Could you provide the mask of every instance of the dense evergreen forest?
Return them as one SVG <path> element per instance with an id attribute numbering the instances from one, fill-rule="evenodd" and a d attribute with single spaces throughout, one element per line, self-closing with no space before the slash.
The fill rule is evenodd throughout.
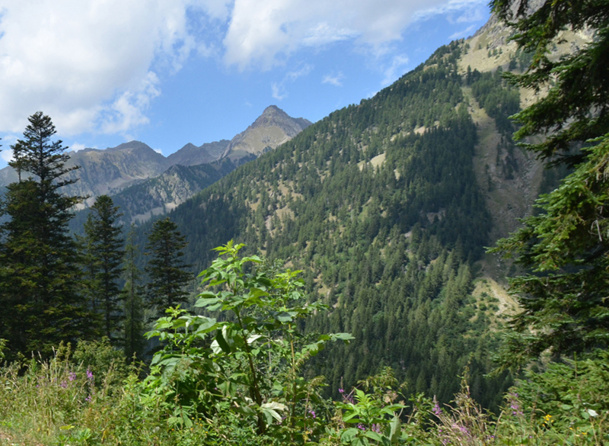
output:
<path id="1" fill-rule="evenodd" d="M 429 61 L 371 99 L 331 114 L 276 150 L 234 172 L 170 214 L 188 238 L 187 259 L 201 269 L 213 258 L 212 248 L 232 239 L 244 242 L 253 253 L 257 251 L 303 270 L 311 298 L 319 294 L 332 311 L 307 323 L 306 330 L 325 332 L 348 331 L 356 338 L 347 346 L 335 346 L 312 366 L 326 376 L 333 390 L 373 373 L 382 365 L 392 367 L 409 385 L 409 392 L 428 392 L 447 402 L 458 389 L 460 373 L 469 365 L 475 396 L 490 405 L 508 382 L 507 377 L 483 378 L 490 369 L 490 354 L 497 344 L 489 328 L 493 314 L 479 311 L 472 295 L 475 264 L 488 244 L 490 218 L 472 164 L 477 138 L 476 128 L 469 115 L 462 91 L 467 84 L 473 88 L 477 100 L 493 111 L 493 117 L 506 120 L 518 98 L 517 90 L 507 88 L 500 75 L 475 73 L 466 78 L 457 72 L 457 61 L 465 46 L 461 41 L 439 49 Z"/>
<path id="2" fill-rule="evenodd" d="M 234 170 L 210 186 L 163 217 L 130 228 L 122 222 L 121 199 L 100 195 L 72 235 L 73 209 L 84 198 L 61 195 L 67 159 L 50 118 L 39 112 L 31 116 L 23 137 L 12 148 L 19 180 L 9 186 L 1 204 L 0 295 L 0 354 L 5 363 L 0 401 L 7 401 L 13 388 L 23 393 L 22 418 L 42 397 L 51 408 L 61 403 L 62 444 L 287 444 L 365 445 L 378 444 L 604 444 L 609 416 L 607 353 L 607 164 L 609 122 L 605 87 L 608 7 L 603 1 L 566 11 L 556 2 L 545 2 L 528 14 L 526 0 L 515 10 L 509 0 L 495 0 L 491 5 L 502 20 L 517 18 L 518 57 L 505 68 L 524 67 L 524 72 L 463 70 L 459 63 L 471 47 L 461 39 L 437 50 L 429 60 L 368 100 L 333 113 L 283 145 Z M 514 258 L 519 270 L 510 287 L 518 293 L 519 313 L 503 315 L 491 295 L 473 293 L 484 266 L 493 220 L 487 193 L 498 185 L 473 163 L 480 151 L 480 129 L 473 117 L 474 108 L 484 110 L 497 130 L 495 176 L 508 181 L 522 175 L 518 152 L 528 148 L 549 164 L 560 166 L 541 185 L 547 188 L 558 171 L 567 176 L 537 202 L 537 210 L 516 233 L 498 241 L 495 251 Z M 554 60 L 545 51 L 568 24 L 574 30 L 596 25 L 599 32 L 588 48 Z M 526 110 L 520 110 L 522 88 L 550 89 Z M 77 429 L 78 410 L 107 426 L 95 433 L 88 419 Z M 223 168 L 219 165 L 199 172 L 206 179 Z M 572 93 L 575 84 L 585 95 Z"/>

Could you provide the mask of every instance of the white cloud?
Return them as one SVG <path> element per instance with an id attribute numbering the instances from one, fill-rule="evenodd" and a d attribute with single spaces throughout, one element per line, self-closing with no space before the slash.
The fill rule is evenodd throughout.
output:
<path id="1" fill-rule="evenodd" d="M 235 0 L 228 31 L 224 40 L 225 50 L 225 62 L 229 65 L 235 65 L 241 69 L 254 68 L 269 69 L 275 65 L 283 63 L 291 54 L 302 48 L 319 47 L 335 42 L 351 39 L 358 44 L 382 54 L 385 46 L 393 42 L 399 41 L 405 28 L 416 20 L 434 14 L 441 14 L 459 11 L 475 5 L 486 4 L 486 0 L 335 0 L 256 0 Z"/>
<path id="2" fill-rule="evenodd" d="M 75 135 L 83 132 L 120 133 L 126 135 L 148 122 L 147 112 L 153 100 L 161 94 L 161 79 L 180 70 L 190 57 L 217 58 L 229 66 L 266 70 L 278 65 L 288 66 L 288 59 L 300 50 L 316 51 L 337 42 L 344 42 L 377 58 L 374 62 L 390 80 L 405 63 L 403 56 L 393 56 L 405 29 L 415 21 L 432 14 L 453 14 L 455 22 L 462 23 L 477 17 L 474 8 L 486 4 L 486 0 L 152 0 L 0 0 L 0 132 L 21 132 L 29 116 L 39 109 L 50 115 L 62 135 Z M 293 70 L 271 86 L 273 96 L 280 100 L 287 97 L 289 84 L 311 72 L 311 66 L 301 63 L 301 69 Z M 327 75 L 322 79 L 325 84 L 340 85 L 343 77 Z"/>
<path id="3" fill-rule="evenodd" d="M 11 161 L 12 161 L 12 151 L 10 150 L 2 150 L 4 151 L 0 152 L 0 158 L 6 162 L 7 163 Z"/>
<path id="4" fill-rule="evenodd" d="M 140 125 L 147 124 L 149 121 L 143 112 L 148 108 L 150 101 L 159 95 L 160 91 L 158 87 L 159 80 L 155 73 L 149 71 L 144 79 L 143 77 L 138 86 L 122 93 L 112 104 L 110 108 L 102 113 L 100 126 L 105 133 L 126 133 L 131 129 Z"/>
<path id="5" fill-rule="evenodd" d="M 74 134 L 86 131 L 94 131 L 101 122 L 103 131 L 123 131 L 146 121 L 144 116 L 150 100 L 159 95 L 158 86 L 151 88 L 153 64 L 176 72 L 197 45 L 188 31 L 186 11 L 190 0 L 160 0 L 152 1 L 130 0 L 39 0 L 35 2 L 7 0 L 0 0 L 0 130 L 17 132 L 24 128 L 27 117 L 39 109 L 49 114 L 62 134 Z M 222 1 L 210 2 L 209 10 L 222 17 Z"/>
<path id="6" fill-rule="evenodd" d="M 343 72 L 339 72 L 335 74 L 328 74 L 323 77 L 322 82 L 324 84 L 329 84 L 339 87 L 343 86 L 342 81 L 344 78 Z"/>
<path id="7" fill-rule="evenodd" d="M 72 152 L 77 152 L 85 149 L 87 147 L 83 144 L 79 143 L 74 143 L 70 145 L 69 150 Z"/>
<path id="8" fill-rule="evenodd" d="M 471 25 L 466 28 L 462 30 L 460 30 L 452 34 L 450 37 L 451 40 L 462 38 L 465 38 L 471 36 L 473 32 L 477 29 L 477 25 Z"/>
<path id="9" fill-rule="evenodd" d="M 273 98 L 279 101 L 281 101 L 288 97 L 287 92 L 284 85 L 275 82 L 271 84 L 271 94 Z"/>
<path id="10" fill-rule="evenodd" d="M 381 85 L 385 86 L 390 84 L 399 78 L 405 71 L 404 67 L 406 67 L 410 59 L 405 55 L 397 55 L 392 58 L 390 65 L 384 68 L 384 78 Z"/>
<path id="11" fill-rule="evenodd" d="M 287 84 L 295 82 L 298 79 L 307 75 L 312 71 L 313 67 L 308 64 L 304 64 L 298 69 L 287 72 L 281 81 L 277 82 L 273 82 L 271 85 L 272 97 L 280 101 L 288 97 Z"/>

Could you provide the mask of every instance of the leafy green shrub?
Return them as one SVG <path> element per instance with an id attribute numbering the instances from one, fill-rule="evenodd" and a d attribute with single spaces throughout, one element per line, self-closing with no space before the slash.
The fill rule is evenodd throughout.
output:
<path id="1" fill-rule="evenodd" d="M 322 403 L 318 391 L 323 382 L 321 378 L 307 380 L 299 373 L 307 360 L 319 352 L 327 342 L 339 340 L 347 341 L 353 338 L 345 333 L 314 335 L 305 335 L 299 331 L 298 321 L 326 308 L 319 302 L 305 302 L 301 282 L 296 279 L 298 271 L 280 271 L 267 265 L 257 256 L 241 257 L 239 252 L 244 246 L 230 243 L 217 249 L 219 256 L 200 276 L 207 287 L 194 305 L 217 317 L 190 314 L 183 309 L 171 308 L 167 310 L 168 316 L 159 319 L 148 337 L 158 337 L 164 347 L 153 356 L 151 374 L 142 384 L 170 414 L 168 423 L 189 429 L 200 416 L 212 427 L 219 422 L 223 429 L 217 435 L 241 435 L 259 439 L 268 434 L 277 440 L 286 442 L 305 441 L 322 432 L 323 428 L 316 416 L 316 404 Z"/>
<path id="2" fill-rule="evenodd" d="M 391 368 L 386 367 L 378 374 L 361 381 L 358 385 L 363 388 L 355 388 L 347 393 L 342 388 L 338 390 L 344 401 L 335 402 L 336 412 L 331 424 L 326 430 L 325 436 L 321 439 L 320 444 L 329 445 L 350 445 L 357 446 L 380 445 L 409 444 L 416 440 L 422 440 L 427 437 L 422 427 L 425 423 L 425 409 L 430 403 L 420 395 L 413 399 L 413 407 L 405 423 L 401 422 L 406 408 L 405 402 L 399 399 L 401 395 L 401 391 L 405 389 L 405 383 L 399 386 Z"/>

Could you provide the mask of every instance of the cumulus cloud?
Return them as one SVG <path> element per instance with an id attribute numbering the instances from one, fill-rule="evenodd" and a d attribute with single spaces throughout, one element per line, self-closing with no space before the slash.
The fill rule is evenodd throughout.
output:
<path id="1" fill-rule="evenodd" d="M 74 143 L 70 145 L 69 150 L 73 152 L 77 152 L 85 149 L 87 147 L 83 144 L 79 143 Z"/>
<path id="2" fill-rule="evenodd" d="M 50 115 L 63 134 L 73 134 L 100 129 L 111 132 L 119 131 L 147 121 L 144 117 L 146 106 L 159 92 L 154 80 L 153 64 L 176 71 L 196 46 L 187 26 L 187 9 L 193 7 L 188 0 L 160 0 L 156 1 L 124 0 L 89 1 L 75 0 L 39 0 L 35 2 L 0 0 L 0 131 L 18 131 L 24 128 L 27 117 L 39 109 Z M 221 7 L 226 2 L 212 1 L 208 9 L 220 17 L 225 13 Z"/>
<path id="3" fill-rule="evenodd" d="M 62 135 L 75 135 L 84 132 L 121 133 L 125 135 L 148 122 L 147 112 L 152 103 L 162 92 L 162 79 L 179 71 L 191 57 L 212 58 L 216 61 L 238 69 L 267 70 L 278 65 L 293 64 L 292 56 L 301 50 L 316 51 L 334 43 L 348 41 L 350 45 L 385 60 L 377 66 L 385 71 L 386 79 L 393 78 L 405 62 L 404 56 L 393 57 L 407 25 L 429 14 L 453 13 L 458 23 L 466 23 L 473 13 L 462 13 L 473 5 L 485 5 L 487 0 L 130 0 L 42 0 L 30 1 L 0 0 L 0 132 L 20 132 L 33 112 L 41 110 L 50 115 Z M 275 99 L 287 98 L 289 83 L 311 71 L 304 60 L 270 88 Z M 324 77 L 323 82 L 339 86 L 343 80 L 340 74 Z"/>
<path id="4" fill-rule="evenodd" d="M 319 47 L 352 38 L 357 44 L 382 53 L 386 45 L 400 40 L 404 29 L 415 20 L 429 15 L 461 10 L 472 5 L 486 4 L 486 0 L 332 0 L 258 0 L 254 2 L 250 0 L 235 0 L 229 27 L 224 42 L 226 63 L 244 69 L 253 67 L 267 69 L 284 62 L 287 57 L 302 48 Z"/>

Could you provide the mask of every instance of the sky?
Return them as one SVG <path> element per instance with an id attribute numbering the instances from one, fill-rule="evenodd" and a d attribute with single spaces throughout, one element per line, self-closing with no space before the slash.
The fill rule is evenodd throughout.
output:
<path id="1" fill-rule="evenodd" d="M 39 110 L 50 116 L 57 129 L 57 135 L 70 150 L 113 147 L 126 141 L 139 140 L 166 156 L 188 143 L 199 144 L 231 138 L 248 127 L 269 105 L 276 105 L 292 116 L 318 121 L 334 111 L 370 97 L 425 61 L 439 46 L 474 34 L 489 18 L 488 0 L 0 0 L 0 134 L 2 147 L 0 167 L 5 166 L 11 155 L 10 147 L 23 133 L 29 116 Z"/>

